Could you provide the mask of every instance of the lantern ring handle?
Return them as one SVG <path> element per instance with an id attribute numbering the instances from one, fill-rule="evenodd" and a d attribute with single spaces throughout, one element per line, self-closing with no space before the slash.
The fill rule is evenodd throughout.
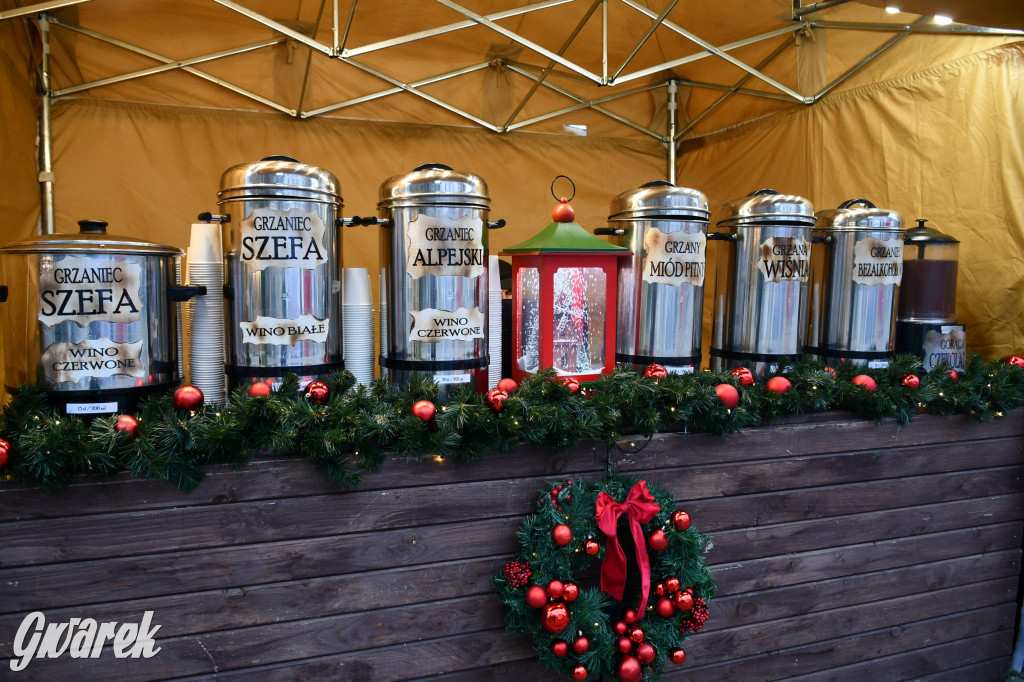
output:
<path id="1" fill-rule="evenodd" d="M 565 175 L 556 175 L 552 182 L 550 190 L 553 197 L 556 201 L 560 201 L 559 196 L 555 193 L 554 188 L 555 182 L 560 178 L 564 178 L 568 180 L 572 186 L 572 195 L 568 199 L 570 202 L 574 197 L 576 192 L 576 188 L 574 183 L 571 178 Z"/>

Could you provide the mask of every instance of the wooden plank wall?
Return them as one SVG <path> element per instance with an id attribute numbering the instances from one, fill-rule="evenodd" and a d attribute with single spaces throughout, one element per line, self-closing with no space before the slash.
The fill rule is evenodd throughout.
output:
<path id="1" fill-rule="evenodd" d="M 518 548 L 514 533 L 545 482 L 560 476 L 598 478 L 606 452 L 604 445 L 590 444 L 565 452 L 525 449 L 472 464 L 391 460 L 355 491 L 339 490 L 301 460 L 265 460 L 238 470 L 218 468 L 190 495 L 166 483 L 121 479 L 79 481 L 61 493 L 0 487 L 0 659 L 10 658 L 15 631 L 27 613 L 42 610 L 50 623 L 88 617 L 101 621 L 137 622 L 151 609 L 161 652 L 151 659 L 116 660 L 108 649 L 97 659 L 38 659 L 18 674 L 0 660 L 0 679 L 31 680 L 407 680 L 559 680 L 540 667 L 528 643 L 504 634 L 502 611 L 490 592 L 490 580 Z M 612 454 L 617 467 L 670 491 L 715 542 L 709 556 L 720 589 L 706 629 L 687 643 L 688 662 L 664 677 L 668 680 L 1003 680 L 1009 667 L 1017 612 L 1023 511 L 1024 415 L 1018 411 L 988 426 L 963 417 L 919 417 L 911 426 L 879 425 L 834 414 L 744 431 L 724 439 L 705 435 L 661 434 L 635 455 L 625 452 L 644 443 L 627 439 Z"/>

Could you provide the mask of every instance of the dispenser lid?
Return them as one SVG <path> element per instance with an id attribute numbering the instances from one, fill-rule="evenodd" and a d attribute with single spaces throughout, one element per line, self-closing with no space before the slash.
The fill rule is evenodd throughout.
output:
<path id="1" fill-rule="evenodd" d="M 79 220 L 79 233 L 59 233 L 39 235 L 30 239 L 5 245 L 0 248 L 0 253 L 43 253 L 58 254 L 68 252 L 79 252 L 95 254 L 115 253 L 131 255 L 184 256 L 184 251 L 178 248 L 149 242 L 126 236 L 106 233 L 108 222 L 100 220 Z"/>
<path id="2" fill-rule="evenodd" d="M 854 199 L 842 203 L 837 209 L 826 209 L 817 213 L 817 228 L 825 230 L 840 231 L 880 230 L 893 231 L 902 231 L 902 218 L 898 213 L 885 209 L 879 209 L 870 201 L 863 199 Z"/>
<path id="3" fill-rule="evenodd" d="M 905 242 L 920 246 L 931 244 L 960 244 L 959 240 L 934 228 L 925 226 L 927 219 L 916 219 L 917 226 L 907 229 L 905 235 Z"/>
<path id="4" fill-rule="evenodd" d="M 611 203 L 609 221 L 622 221 L 636 219 L 672 219 L 708 222 L 710 214 L 706 195 L 698 190 L 685 187 L 678 187 L 666 181 L 652 181 L 636 189 L 626 191 L 616 196 Z"/>
<path id="5" fill-rule="evenodd" d="M 419 166 L 411 172 L 394 176 L 381 183 L 378 208 L 387 208 L 397 206 L 434 205 L 454 205 L 474 207 L 489 210 L 490 204 L 486 182 L 478 175 L 467 172 L 454 170 L 445 165 L 432 163 Z"/>
<path id="6" fill-rule="evenodd" d="M 816 219 L 812 203 L 805 198 L 795 195 L 783 195 L 771 189 L 763 189 L 752 193 L 746 197 L 732 200 L 723 205 L 720 211 L 718 225 L 741 225 L 748 224 L 781 223 L 804 225 L 814 225 Z"/>
<path id="7" fill-rule="evenodd" d="M 285 156 L 269 156 L 252 163 L 244 163 L 231 167 L 222 174 L 219 195 L 221 202 L 231 199 L 245 198 L 300 199 L 338 203 L 342 202 L 339 183 L 336 177 L 328 171 L 318 167 L 302 163 L 293 158 Z"/>

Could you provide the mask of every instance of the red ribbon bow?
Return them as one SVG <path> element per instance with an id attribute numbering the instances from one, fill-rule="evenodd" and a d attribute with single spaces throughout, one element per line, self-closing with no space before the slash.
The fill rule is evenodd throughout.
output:
<path id="1" fill-rule="evenodd" d="M 608 538 L 606 557 L 601 568 L 601 590 L 621 601 L 626 579 L 626 557 L 617 540 L 616 534 L 617 522 L 620 515 L 625 514 L 628 519 L 634 542 L 637 562 L 641 573 L 641 596 L 638 612 L 642 617 L 647 601 L 647 597 L 650 587 L 650 565 L 644 535 L 640 524 L 650 522 L 660 509 L 646 486 L 646 481 L 639 481 L 629 491 L 624 502 L 618 504 L 608 493 L 602 492 L 597 497 L 595 518 L 600 529 Z"/>

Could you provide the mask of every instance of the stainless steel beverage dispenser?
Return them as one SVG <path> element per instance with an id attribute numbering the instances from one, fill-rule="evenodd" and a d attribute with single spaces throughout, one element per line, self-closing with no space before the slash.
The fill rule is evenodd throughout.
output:
<path id="1" fill-rule="evenodd" d="M 815 221 L 813 205 L 804 197 L 780 194 L 767 188 L 728 202 L 722 208 L 717 226 L 729 228 L 723 248 L 718 248 L 716 261 L 715 318 L 711 355 L 715 357 L 714 368 L 720 370 L 742 367 L 749 368 L 758 379 L 778 370 L 778 363 L 784 358 L 796 358 L 803 352 L 803 332 L 806 320 L 812 232 Z"/>
<path id="2" fill-rule="evenodd" d="M 698 190 L 675 186 L 665 181 L 656 181 L 622 193 L 612 200 L 608 228 L 596 228 L 595 234 L 618 235 L 618 244 L 632 250 L 632 257 L 619 259 L 616 362 L 630 364 L 637 370 L 655 362 L 675 373 L 691 373 L 701 366 L 703 298 L 706 265 L 707 229 L 710 215 L 706 196 Z"/>
<path id="3" fill-rule="evenodd" d="M 966 366 L 967 359 L 965 326 L 956 322 L 956 296 L 959 240 L 936 229 L 925 226 L 926 220 L 918 219 L 918 225 L 907 230 L 905 240 L 904 279 L 899 303 L 896 333 L 896 347 L 899 352 L 916 354 L 922 358 L 923 367 L 927 372 L 944 361 L 954 369 L 963 370 Z"/>
<path id="4" fill-rule="evenodd" d="M 387 347 L 381 349 L 380 366 L 392 383 L 405 387 L 414 374 L 427 375 L 440 385 L 442 400 L 459 384 L 478 385 L 478 374 L 488 366 L 488 228 L 504 226 L 504 221 L 488 223 L 490 200 L 484 179 L 472 173 L 457 171 L 441 164 L 428 164 L 384 181 L 380 189 L 380 253 L 389 297 Z"/>
<path id="5" fill-rule="evenodd" d="M 226 370 L 230 387 L 257 381 L 277 381 L 290 372 L 298 375 L 302 385 L 343 368 L 340 296 L 341 241 L 338 232 L 342 202 L 338 180 L 329 171 L 283 156 L 269 156 L 257 162 L 236 165 L 222 174 L 219 204 L 228 215 L 223 234 L 226 269 L 226 337 L 228 341 Z"/>
<path id="6" fill-rule="evenodd" d="M 814 238 L 816 244 L 812 260 L 812 278 L 806 351 L 815 355 L 827 363 L 848 363 L 875 368 L 887 368 L 894 349 L 896 309 L 903 272 L 903 229 L 900 214 L 877 207 L 868 200 L 857 199 L 845 202 L 837 208 L 818 212 Z"/>

